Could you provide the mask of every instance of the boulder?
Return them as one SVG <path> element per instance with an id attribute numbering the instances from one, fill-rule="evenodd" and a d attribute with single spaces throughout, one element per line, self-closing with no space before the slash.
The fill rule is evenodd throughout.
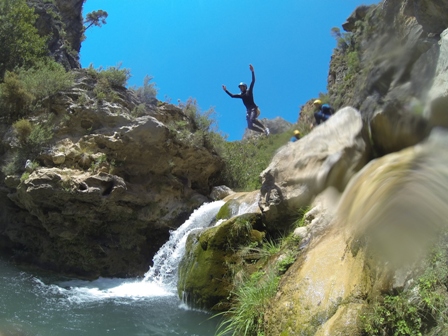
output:
<path id="1" fill-rule="evenodd" d="M 210 198 L 214 200 L 219 200 L 223 199 L 228 196 L 234 194 L 234 191 L 232 190 L 228 187 L 223 185 L 224 186 L 217 186 L 213 187 L 211 192 L 210 194 Z"/>
<path id="2" fill-rule="evenodd" d="M 262 183 L 260 201 L 260 206 L 267 222 L 275 228 L 283 223 L 288 223 L 287 219 L 296 214 L 300 208 L 308 206 L 314 197 L 330 186 L 343 191 L 352 176 L 362 168 L 371 159 L 371 150 L 367 128 L 358 111 L 352 108 L 348 107 L 339 111 L 324 123 L 314 128 L 312 132 L 300 140 L 282 147 L 273 158 L 271 164 L 261 173 Z"/>
<path id="3" fill-rule="evenodd" d="M 234 276 L 241 264 L 242 257 L 236 251 L 251 243 L 258 243 L 263 239 L 264 235 L 256 229 L 261 229 L 261 214 L 247 214 L 237 216 L 218 225 L 204 230 L 199 233 L 189 234 L 186 245 L 186 252 L 179 265 L 178 278 L 178 295 L 191 307 L 219 311 L 229 309 L 229 298 L 230 293 L 233 288 Z"/>

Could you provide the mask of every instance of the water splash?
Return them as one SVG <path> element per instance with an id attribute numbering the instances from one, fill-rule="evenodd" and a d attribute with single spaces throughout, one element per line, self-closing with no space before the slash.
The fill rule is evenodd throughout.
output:
<path id="1" fill-rule="evenodd" d="M 162 246 L 156 254 L 153 259 L 154 264 L 145 275 L 145 281 L 152 281 L 171 290 L 176 290 L 177 284 L 177 274 L 178 266 L 185 252 L 185 245 L 187 237 L 192 231 L 205 228 L 212 224 L 220 208 L 224 205 L 225 201 L 217 201 L 205 204 L 193 212 L 189 219 L 176 230 L 171 232 L 169 240 Z"/>
<path id="2" fill-rule="evenodd" d="M 214 224 L 214 220 L 219 210 L 225 202 L 223 201 L 216 201 L 211 203 L 207 203 L 195 210 L 187 221 L 176 230 L 171 232 L 170 238 L 159 250 L 153 258 L 154 264 L 145 275 L 144 279 L 114 279 L 100 278 L 93 281 L 75 280 L 65 281 L 52 285 L 46 285 L 36 278 L 37 284 L 41 291 L 46 291 L 50 294 L 58 296 L 70 303 L 84 303 L 100 301 L 111 299 L 115 300 L 120 299 L 124 303 L 151 298 L 170 296 L 175 295 L 177 288 L 177 272 L 178 266 L 185 252 L 185 245 L 187 237 L 192 231 L 202 229 Z"/>

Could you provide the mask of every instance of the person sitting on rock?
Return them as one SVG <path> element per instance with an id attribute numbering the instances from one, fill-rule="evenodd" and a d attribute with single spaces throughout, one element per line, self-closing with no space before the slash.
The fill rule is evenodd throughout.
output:
<path id="1" fill-rule="evenodd" d="M 294 133 L 293 137 L 289 140 L 292 142 L 295 142 L 300 139 L 301 135 L 299 130 L 294 130 L 293 134 Z"/>
<path id="2" fill-rule="evenodd" d="M 246 83 L 241 82 L 238 86 L 240 90 L 240 94 L 232 94 L 227 90 L 225 85 L 222 85 L 223 90 L 232 98 L 241 98 L 246 108 L 246 117 L 248 128 L 251 130 L 269 135 L 269 129 L 262 124 L 257 118 L 260 113 L 258 106 L 254 102 L 253 89 L 255 82 L 255 78 L 254 69 L 251 63 L 249 67 L 252 74 L 252 80 L 248 90 Z"/>
<path id="3" fill-rule="evenodd" d="M 322 100 L 316 99 L 313 103 L 315 110 L 314 116 L 316 121 L 317 126 L 318 125 L 325 121 L 329 119 L 334 112 L 334 109 L 332 108 L 327 104 L 322 104 Z"/>

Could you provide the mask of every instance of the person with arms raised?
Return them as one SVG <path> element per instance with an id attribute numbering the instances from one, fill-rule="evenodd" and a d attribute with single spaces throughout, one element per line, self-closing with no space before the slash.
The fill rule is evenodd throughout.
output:
<path id="1" fill-rule="evenodd" d="M 246 108 L 246 117 L 248 128 L 251 130 L 269 135 L 269 129 L 262 124 L 257 118 L 260 113 L 259 107 L 255 104 L 253 94 L 253 90 L 255 82 L 255 78 L 254 69 L 251 63 L 249 67 L 252 74 L 252 80 L 249 89 L 245 83 L 241 82 L 238 86 L 241 92 L 238 94 L 233 94 L 228 91 L 225 85 L 222 85 L 223 90 L 232 98 L 241 98 Z"/>

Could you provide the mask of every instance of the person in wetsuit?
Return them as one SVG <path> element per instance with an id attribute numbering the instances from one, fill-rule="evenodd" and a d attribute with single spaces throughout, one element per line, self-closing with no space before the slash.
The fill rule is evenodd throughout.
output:
<path id="1" fill-rule="evenodd" d="M 246 108 L 246 117 L 248 128 L 251 130 L 269 135 L 269 129 L 262 124 L 257 118 L 260 113 L 258 106 L 254 102 L 253 93 L 253 89 L 255 82 L 255 78 L 254 69 L 251 63 L 249 67 L 252 74 L 252 80 L 248 89 L 245 83 L 241 82 L 238 86 L 240 90 L 240 94 L 232 94 L 227 90 L 225 85 L 222 85 L 223 90 L 232 98 L 241 98 Z"/>
<path id="2" fill-rule="evenodd" d="M 330 118 L 334 112 L 334 110 L 327 104 L 323 104 L 321 100 L 317 98 L 313 103 L 315 110 L 314 116 L 315 118 L 316 124 L 318 125 L 324 122 Z"/>

